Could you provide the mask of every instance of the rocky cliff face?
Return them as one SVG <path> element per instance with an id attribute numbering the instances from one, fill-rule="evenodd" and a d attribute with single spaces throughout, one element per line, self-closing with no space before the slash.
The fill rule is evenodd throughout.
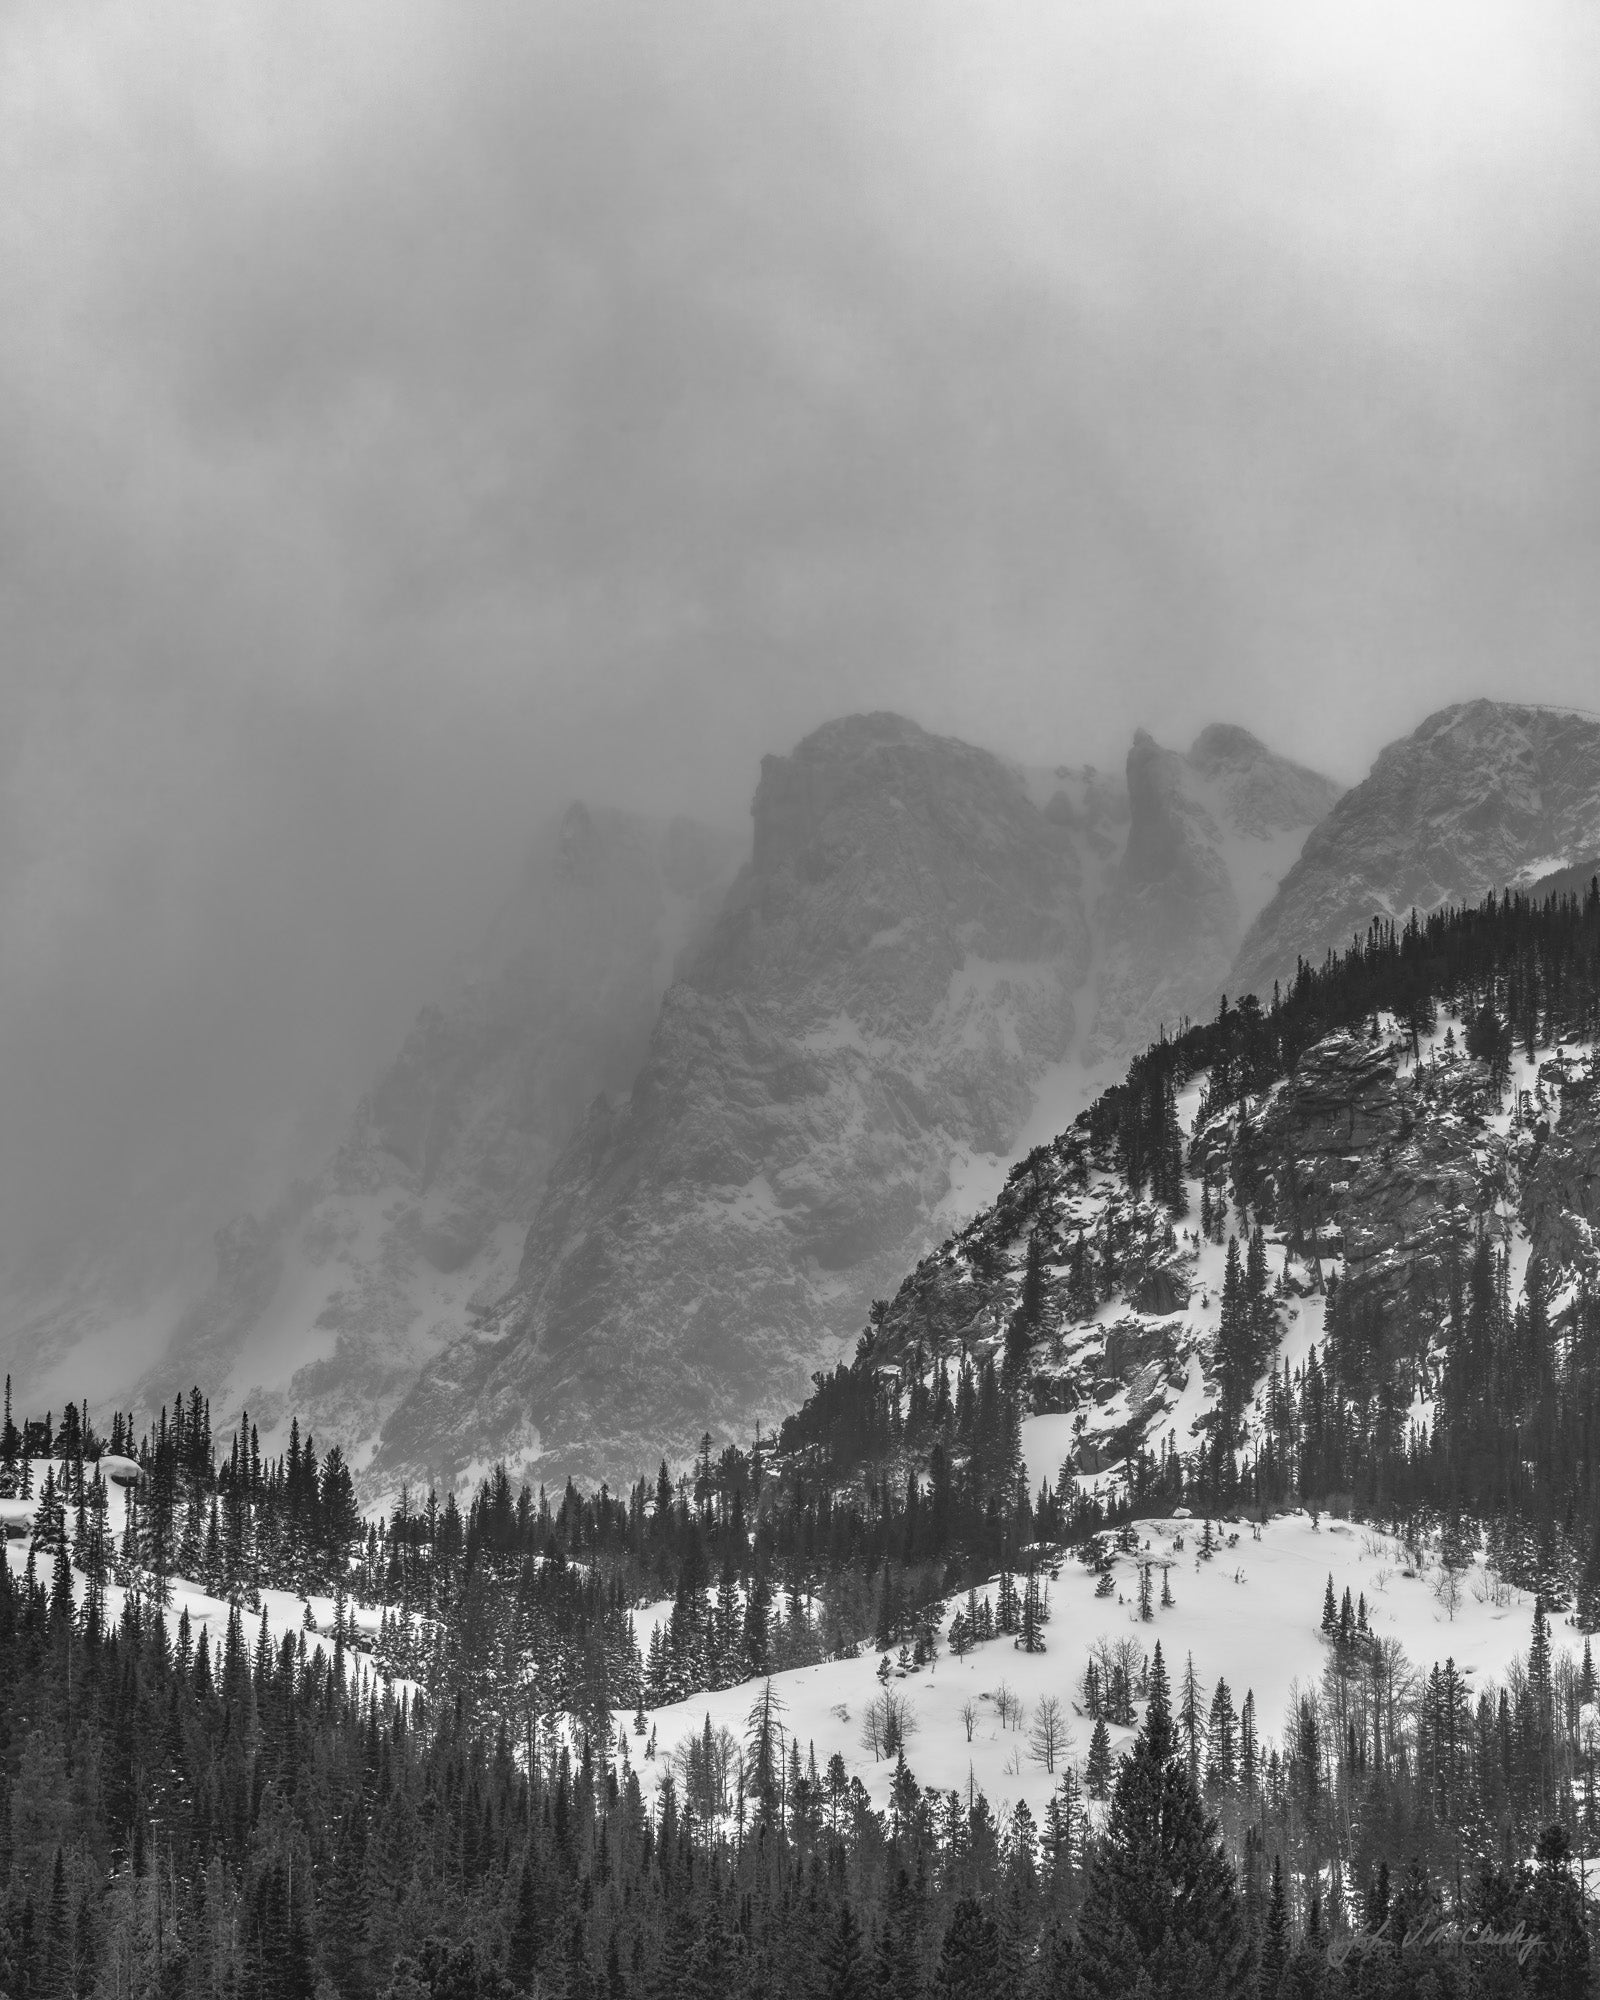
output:
<path id="1" fill-rule="evenodd" d="M 1479 701 L 1441 711 L 1382 752 L 1368 777 L 1343 797 L 1309 838 L 1272 900 L 1250 928 L 1228 980 L 1229 990 L 1269 994 L 1274 980 L 1290 980 L 1301 954 L 1318 963 L 1329 949 L 1341 950 L 1377 916 L 1405 918 L 1413 907 L 1426 912 L 1446 902 L 1475 902 L 1491 889 L 1524 884 L 1600 854 L 1600 721 L 1566 712 Z"/>
<path id="2" fill-rule="evenodd" d="M 394 1480 L 506 1453 L 540 1478 L 620 1476 L 781 1411 L 802 1394 L 811 1371 L 854 1343 L 869 1305 L 944 1226 L 964 1163 L 988 1160 L 995 1186 L 1048 1081 L 1069 1094 L 1054 1105 L 1061 1123 L 1084 1101 L 1093 1063 L 1120 1061 L 1162 1018 L 1207 1003 L 1248 917 L 1336 788 L 1272 755 L 1242 730 L 1210 730 L 1185 758 L 1136 742 L 1125 785 L 1065 769 L 1040 782 L 983 752 L 879 714 L 828 724 L 786 758 L 766 758 L 755 799 L 753 851 L 716 926 L 665 999 L 648 1058 L 626 1103 L 596 1109 L 557 1165 L 525 1246 L 515 1289 L 431 1365 L 386 1429 L 379 1474 Z"/>
<path id="3" fill-rule="evenodd" d="M 142 1387 L 153 1398 L 179 1381 L 204 1383 L 221 1413 L 244 1405 L 266 1426 L 292 1406 L 318 1429 L 354 1442 L 371 1436 L 426 1360 L 459 1331 L 465 1313 L 502 1295 L 514 1280 L 525 1232 L 556 1156 L 598 1093 L 626 1091 L 644 1057 L 657 1010 L 679 954 L 702 940 L 738 864 L 735 838 L 681 820 L 666 824 L 575 804 L 535 839 L 520 884 L 451 992 L 422 1012 L 397 1057 L 363 1100 L 346 1143 L 315 1181 L 292 1189 L 267 1217 L 242 1217 L 218 1234 L 215 1282 L 182 1312 L 167 1350 Z"/>
<path id="4" fill-rule="evenodd" d="M 787 1407 L 815 1367 L 854 1342 L 870 1303 L 920 1251 L 990 1197 L 1015 1154 L 1059 1129 L 1160 1025 L 1209 1008 L 1241 931 L 1336 790 L 1232 727 L 1210 729 L 1184 754 L 1139 737 L 1122 772 L 1022 768 L 889 715 L 830 723 L 787 756 L 764 760 L 749 842 L 576 806 L 547 827 L 485 946 L 370 1089 L 336 1158 L 261 1215 L 240 1217 L 217 1236 L 214 1274 L 172 1283 L 145 1313 L 143 1356 L 132 1366 L 122 1310 L 106 1390 L 147 1402 L 199 1381 L 223 1417 L 246 1405 L 265 1431 L 295 1409 L 319 1431 L 359 1444 L 396 1412 L 378 1476 L 454 1472 L 494 1451 L 518 1451 L 541 1476 L 618 1471 Z M 84 1353 L 82 1297 L 64 1295 L 27 1322 L 29 1353 Z"/>
<path id="5" fill-rule="evenodd" d="M 1600 1285 L 1600 1071 L 1579 1052 L 1565 1052 L 1540 1066 L 1538 1110 L 1542 1115 L 1522 1180 L 1521 1211 L 1532 1247 L 1556 1271 L 1566 1273 L 1587 1292 Z"/>
<path id="6" fill-rule="evenodd" d="M 1508 1167 L 1504 1142 L 1491 1127 L 1490 1112 L 1500 1110 L 1483 1066 L 1460 1055 L 1402 1069 L 1406 1048 L 1401 1040 L 1340 1031 L 1314 1047 L 1270 1102 L 1258 1136 L 1266 1206 L 1291 1242 L 1341 1254 L 1351 1286 L 1383 1314 L 1402 1302 L 1435 1314 L 1443 1305 L 1451 1256 L 1465 1256 L 1474 1226 L 1497 1224 L 1497 1199 L 1506 1192 Z"/>
<path id="7" fill-rule="evenodd" d="M 626 1103 L 597 1110 L 562 1158 L 524 1249 L 517 1290 L 478 1330 L 444 1354 L 387 1428 L 384 1458 L 399 1465 L 458 1464 L 491 1449 L 593 1476 L 623 1473 L 779 1410 L 804 1390 L 810 1371 L 856 1334 L 871 1291 L 889 1282 L 947 1190 L 953 1149 L 1002 1153 L 1028 1107 L 1030 1082 L 1071 1050 L 1092 947 L 1078 834 L 1033 805 L 1020 775 L 995 758 L 887 715 L 827 726 L 787 758 L 766 758 L 755 799 L 753 853 L 710 937 L 666 998 L 646 1062 Z"/>
<path id="8" fill-rule="evenodd" d="M 1213 1010 L 1242 939 L 1315 828 L 1335 805 L 1341 790 L 1333 781 L 1274 754 L 1248 732 L 1235 726 L 1215 725 L 1202 732 L 1186 755 L 1163 749 L 1141 730 L 1126 760 L 1131 833 L 1103 904 L 1104 965 L 1095 1040 L 1108 1057 L 1121 1062 L 1168 1027 Z"/>

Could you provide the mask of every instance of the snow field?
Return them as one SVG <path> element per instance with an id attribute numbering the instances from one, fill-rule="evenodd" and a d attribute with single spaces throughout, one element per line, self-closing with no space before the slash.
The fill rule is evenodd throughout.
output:
<path id="1" fill-rule="evenodd" d="M 1378 1637 L 1398 1639 L 1415 1673 L 1452 1657 L 1474 1694 L 1528 1649 L 1533 1613 L 1532 1596 L 1495 1583 L 1480 1564 L 1462 1574 L 1453 1619 L 1439 1591 L 1441 1572 L 1435 1561 L 1411 1575 L 1406 1552 L 1388 1537 L 1361 1524 L 1295 1512 L 1263 1523 L 1258 1541 L 1247 1522 L 1212 1524 L 1222 1543 L 1209 1561 L 1197 1557 L 1204 1524 L 1195 1519 L 1138 1521 L 1139 1552 L 1115 1557 L 1115 1595 L 1096 1598 L 1094 1574 L 1069 1556 L 1050 1586 L 1046 1652 L 1027 1656 L 1005 1637 L 977 1646 L 959 1660 L 945 1648 L 933 1665 L 887 1682 L 911 1706 L 915 1725 L 904 1754 L 919 1783 L 942 1791 L 981 1788 L 998 1814 L 1024 1799 L 1037 1818 L 1059 1780 L 1030 1755 L 1029 1728 L 1041 1698 L 1056 1696 L 1072 1728 L 1068 1759 L 1081 1773 L 1093 1724 L 1077 1707 L 1082 1672 L 1095 1648 L 1130 1638 L 1143 1654 L 1160 1642 L 1175 1697 L 1191 1652 L 1207 1708 L 1218 1677 L 1226 1678 L 1236 1710 L 1253 1691 L 1260 1738 L 1282 1742 L 1285 1714 L 1296 1692 L 1316 1689 L 1328 1651 L 1318 1629 L 1328 1575 L 1337 1598 L 1366 1596 L 1369 1627 Z M 881 1691 L 876 1654 L 775 1673 L 784 1729 L 798 1739 L 803 1764 L 813 1749 L 820 1772 L 836 1751 L 879 1807 L 887 1805 L 895 1760 L 873 1760 L 860 1739 L 866 1705 Z M 749 1682 L 645 1712 L 657 1739 L 657 1758 L 646 1762 L 627 1713 L 616 1716 L 643 1781 L 660 1780 L 682 1738 L 710 1723 L 743 1741 L 747 1717 L 763 1683 Z M 1160 1610 L 1161 1569 L 1153 1571 L 1154 1617 L 1147 1624 L 1138 1617 L 1138 1568 L 1142 1561 L 1168 1565 L 1174 1606 Z M 671 1606 L 651 1606 L 634 1614 L 642 1646 Z M 999 1717 L 1001 1689 L 1010 1689 L 1022 1708 L 1020 1725 L 1006 1728 Z M 1581 1656 L 1582 1642 L 1570 1627 L 1552 1629 L 1552 1650 Z M 1129 1746 L 1132 1730 L 1110 1728 L 1114 1755 Z M 943 1627 L 966 1601 L 961 1594 L 945 1605 Z M 975 1712 L 970 1736 L 963 1711 L 970 1702 Z"/>

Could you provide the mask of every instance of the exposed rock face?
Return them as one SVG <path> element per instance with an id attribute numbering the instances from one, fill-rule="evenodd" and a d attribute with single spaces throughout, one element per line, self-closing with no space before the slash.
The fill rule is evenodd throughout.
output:
<path id="1" fill-rule="evenodd" d="M 1259 1131 L 1261 1155 L 1272 1185 L 1278 1222 L 1292 1235 L 1341 1242 L 1349 1283 L 1383 1311 L 1404 1299 L 1436 1307 L 1441 1302 L 1452 1245 L 1465 1252 L 1477 1222 L 1488 1217 L 1503 1186 L 1504 1148 L 1487 1126 L 1487 1075 L 1482 1065 L 1459 1056 L 1434 1062 L 1401 1076 L 1399 1044 L 1342 1031 L 1326 1037 L 1302 1058 L 1293 1075 L 1275 1092 Z"/>
<path id="2" fill-rule="evenodd" d="M 1186 756 L 1160 747 L 1141 730 L 1126 760 L 1131 832 L 1104 901 L 1105 968 L 1095 1040 L 1110 1053 L 1125 1058 L 1152 1039 L 1164 1023 L 1170 1029 L 1214 1007 L 1239 944 L 1307 839 L 1341 796 L 1336 783 L 1272 753 L 1246 730 L 1217 724 L 1202 732 Z"/>
<path id="3" fill-rule="evenodd" d="M 167 1353 L 144 1387 L 154 1397 L 178 1382 L 201 1381 L 224 1412 L 246 1403 L 257 1420 L 270 1424 L 291 1405 L 318 1429 L 353 1442 L 372 1435 L 424 1361 L 458 1332 L 469 1303 L 497 1298 L 514 1279 L 526 1224 L 543 1190 L 551 1163 L 597 1093 L 625 1091 L 639 1066 L 678 953 L 704 936 L 738 863 L 735 838 L 680 820 L 667 825 L 575 804 L 534 841 L 519 889 L 498 914 L 490 938 L 444 1000 L 423 1010 L 397 1057 L 363 1101 L 346 1144 L 313 1183 L 292 1189 L 265 1219 L 243 1217 L 218 1234 L 216 1282 L 182 1315 Z"/>
<path id="4" fill-rule="evenodd" d="M 1541 1064 L 1538 1088 L 1556 1122 L 1552 1131 L 1544 1119 L 1522 1181 L 1522 1214 L 1535 1251 L 1553 1268 L 1579 1275 L 1590 1288 L 1600 1282 L 1600 1095 L 1590 1062 L 1569 1057 Z"/>
<path id="5" fill-rule="evenodd" d="M 1033 805 L 1020 775 L 994 757 L 891 716 L 865 716 L 823 728 L 788 758 L 766 758 L 755 800 L 753 854 L 711 936 L 666 998 L 647 1061 L 626 1104 L 596 1111 L 563 1158 L 526 1243 L 517 1290 L 485 1328 L 442 1355 L 386 1431 L 385 1461 L 421 1466 L 506 1449 L 556 1470 L 616 1476 L 777 1411 L 803 1391 L 810 1371 L 858 1333 L 867 1300 L 900 1272 L 947 1188 L 955 1148 L 1002 1154 L 1030 1105 L 1033 1079 L 1071 1049 L 1092 947 L 1077 834 Z"/>
<path id="6" fill-rule="evenodd" d="M 959 1156 L 1006 1157 L 1033 1108 L 1042 1076 L 1070 1061 L 1120 1061 L 1165 1019 L 1210 1001 L 1245 921 L 1336 789 L 1233 729 L 1208 730 L 1185 759 L 1141 738 L 1130 757 L 1128 787 L 1066 770 L 1042 787 L 995 757 L 885 714 L 830 723 L 786 757 L 765 759 L 755 800 L 752 856 L 713 932 L 664 1001 L 649 1057 L 626 1104 L 597 1108 L 558 1165 L 528 1236 L 515 1291 L 431 1366 L 384 1433 L 383 1476 L 446 1472 L 485 1454 L 509 1453 L 539 1478 L 623 1476 L 789 1407 L 814 1369 L 853 1345 L 870 1303 L 930 1241 Z M 1096 1024 L 1090 975 L 1104 959 L 1109 975 Z"/>
<path id="7" fill-rule="evenodd" d="M 1245 939 L 1228 982 L 1229 991 L 1269 994 L 1274 980 L 1291 980 L 1300 955 L 1318 963 L 1329 949 L 1343 950 L 1377 915 L 1404 919 L 1414 907 L 1425 913 L 1447 902 L 1474 902 L 1492 889 L 1524 884 L 1600 854 L 1600 722 L 1565 712 L 1478 701 L 1441 711 L 1381 753 L 1368 777 L 1344 796 L 1312 835 Z"/>
<path id="8" fill-rule="evenodd" d="M 836 721 L 761 770 L 750 843 L 577 806 L 548 827 L 485 948 L 372 1086 L 337 1157 L 258 1218 L 242 1217 L 218 1237 L 215 1277 L 176 1281 L 150 1312 L 141 1356 L 105 1387 L 145 1403 L 199 1381 L 223 1419 L 246 1404 L 265 1429 L 290 1412 L 353 1447 L 370 1438 L 427 1370 L 376 1471 L 450 1474 L 496 1450 L 520 1451 L 541 1476 L 622 1471 L 787 1406 L 815 1367 L 855 1341 L 873 1295 L 998 1187 L 1010 1158 L 1061 1128 L 1160 1026 L 1209 1006 L 1239 933 L 1336 789 L 1233 728 L 1208 729 L 1185 756 L 1140 738 L 1123 772 L 1022 769 L 890 715 Z M 87 1324 L 77 1296 L 54 1302 L 48 1340 L 66 1356 Z"/>

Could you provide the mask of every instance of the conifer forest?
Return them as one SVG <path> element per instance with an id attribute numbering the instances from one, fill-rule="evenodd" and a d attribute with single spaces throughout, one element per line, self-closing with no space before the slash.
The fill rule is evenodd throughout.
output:
<path id="1" fill-rule="evenodd" d="M 641 1474 L 627 1490 L 528 1491 L 498 1467 L 473 1492 L 411 1491 L 367 1515 L 341 1447 L 293 1429 L 273 1456 L 247 1416 L 219 1436 L 198 1389 L 158 1411 L 5 1412 L 0 1472 L 11 1558 L 0 1566 L 0 1996 L 303 2000 L 1123 2000 L 1590 1994 L 1600 1963 L 1589 1892 L 1600 1844 L 1600 1693 L 1587 1635 L 1600 1630 L 1600 1289 L 1573 1281 L 1555 1193 L 1600 1106 L 1600 1077 L 1567 1055 L 1600 1042 L 1600 883 L 1574 896 L 1508 897 L 1388 924 L 1260 1002 L 1248 996 L 1153 1046 L 1071 1128 L 1018 1164 L 997 1201 L 879 1301 L 857 1347 L 776 1430 Z M 1164 1653 L 1158 1619 L 1172 1589 L 1141 1524 L 1179 1521 L 1201 1563 L 1292 1510 L 1368 1526 L 1452 1579 L 1476 1561 L 1533 1602 L 1509 1672 L 1474 1686 L 1451 1657 L 1407 1659 L 1347 1590 L 1282 1608 L 1316 1635 L 1288 1716 Z M 1327 1099 L 1354 1134 L 1379 1043 L 1438 1048 L 1376 1153 L 1501 1115 L 1515 1078 L 1548 1063 L 1562 1090 L 1559 1127 L 1527 1088 L 1509 1110 L 1531 1249 L 1523 1265 L 1470 1200 L 1439 1204 L 1407 1273 L 1329 1232 L 1326 1195 L 1298 1138 Z M 1209 1412 L 1191 1450 L 1145 1438 L 1132 1412 L 1080 1446 L 1080 1466 L 1030 1490 L 1019 1439 L 1030 1416 L 1091 1411 L 1072 1339 L 1113 1296 L 1163 1304 L 1175 1258 L 1198 1241 L 1226 1246 Z M 1052 1784 L 1044 1812 L 918 1782 L 918 1741 L 894 1672 L 1000 1645 L 1059 1671 L 1027 1738 Z M 869 1755 L 892 1769 L 887 1805 L 788 1722 L 783 1675 L 857 1654 L 883 1659 Z M 1052 1605 L 1059 1577 L 1082 1570 L 1102 1595 L 1127 1578 L 1129 1642 L 1097 1656 Z M 658 1741 L 654 1710 L 738 1689 L 745 1724 Z M 1289 1282 L 1324 1301 L 1323 1339 L 1291 1364 L 1279 1344 Z M 191 1586 L 227 1609 L 200 1631 L 180 1600 Z"/>

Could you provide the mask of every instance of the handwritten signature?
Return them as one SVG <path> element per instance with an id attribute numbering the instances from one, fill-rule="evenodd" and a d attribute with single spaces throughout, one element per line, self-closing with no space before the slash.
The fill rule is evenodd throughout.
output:
<path id="1" fill-rule="evenodd" d="M 1543 1940 L 1528 1933 L 1526 1924 L 1522 1919 L 1509 1931 L 1497 1931 L 1490 1927 L 1472 1928 L 1446 1916 L 1434 1906 L 1424 1909 L 1402 1934 L 1394 1932 L 1392 1915 L 1377 1930 L 1358 1933 L 1331 1941 L 1326 1952 L 1329 1965 L 1337 1970 L 1349 1960 L 1375 1954 L 1434 1948 L 1464 1953 L 1497 1952 L 1514 1957 L 1520 1969 L 1531 1955 L 1543 1948 Z"/>

